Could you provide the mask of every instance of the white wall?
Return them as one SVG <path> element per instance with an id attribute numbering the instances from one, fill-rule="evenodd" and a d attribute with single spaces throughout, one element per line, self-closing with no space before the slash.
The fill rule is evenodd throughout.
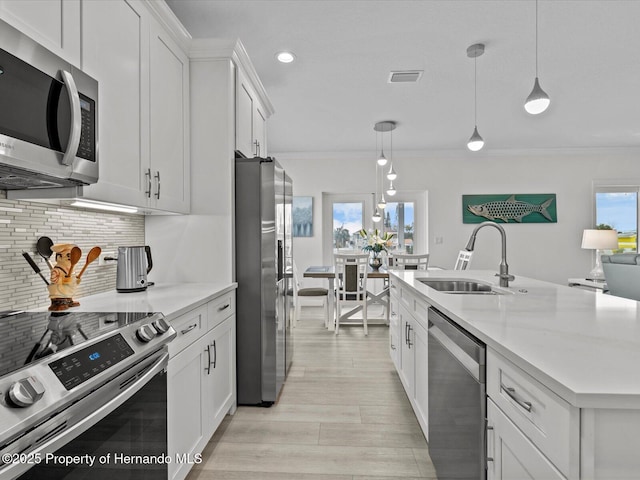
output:
<path id="1" fill-rule="evenodd" d="M 607 151 L 596 150 L 546 151 L 534 154 L 517 152 L 482 152 L 478 154 L 450 153 L 434 154 L 428 157 L 394 152 L 394 165 L 399 177 L 394 183 L 398 190 L 428 190 L 430 264 L 451 268 L 459 250 L 464 247 L 475 225 L 462 223 L 462 194 L 556 193 L 558 222 L 549 224 L 529 223 L 504 225 L 507 235 L 507 256 L 510 273 L 565 284 L 569 277 L 584 277 L 592 268 L 593 252 L 580 249 L 582 230 L 594 226 L 592 185 L 595 181 L 628 179 L 630 183 L 640 184 L 640 151 L 613 149 Z M 365 193 L 375 191 L 374 155 L 348 154 L 276 154 L 275 155 L 294 181 L 294 195 L 314 196 L 314 237 L 294 239 L 294 257 L 300 271 L 310 265 L 322 264 L 322 192 L 342 193 L 346 192 Z M 497 270 L 500 259 L 500 235 L 496 229 L 485 229 L 479 232 L 471 268 Z M 435 237 L 442 237 L 443 244 L 435 244 Z M 308 278 L 304 284 L 313 283 Z"/>

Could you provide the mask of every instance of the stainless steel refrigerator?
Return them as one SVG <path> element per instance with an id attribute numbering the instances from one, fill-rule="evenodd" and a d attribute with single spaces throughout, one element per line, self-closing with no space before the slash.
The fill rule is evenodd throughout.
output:
<path id="1" fill-rule="evenodd" d="M 239 404 L 269 406 L 276 401 L 286 377 L 293 353 L 290 331 L 290 314 L 292 310 L 292 242 L 291 223 L 292 181 L 274 158 L 236 158 L 235 171 L 235 245 L 237 293 L 237 391 Z"/>

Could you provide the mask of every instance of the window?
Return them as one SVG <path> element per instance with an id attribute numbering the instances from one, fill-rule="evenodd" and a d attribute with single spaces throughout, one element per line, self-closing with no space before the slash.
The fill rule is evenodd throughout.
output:
<path id="1" fill-rule="evenodd" d="M 361 228 L 368 228 L 367 222 L 371 222 L 370 216 L 365 212 L 371 212 L 373 207 L 373 197 L 369 194 L 345 194 L 323 193 L 322 214 L 322 242 L 323 264 L 328 265 L 333 264 L 333 253 L 339 251 L 348 251 L 361 250 L 361 240 L 358 233 Z"/>
<path id="2" fill-rule="evenodd" d="M 377 228 L 384 232 L 391 232 L 395 234 L 390 252 L 417 253 L 428 253 L 427 240 L 428 236 L 426 215 L 427 209 L 427 192 L 399 192 L 392 201 L 388 201 L 380 222 L 374 224 L 371 217 L 374 210 L 373 194 L 345 194 L 323 193 L 323 263 L 329 265 L 333 263 L 333 253 L 340 250 L 359 251 L 364 245 L 364 241 L 357 232 L 361 229 L 371 230 Z"/>
<path id="3" fill-rule="evenodd" d="M 618 239 L 619 247 L 618 252 L 638 252 L 638 247 L 637 237 L 639 218 L 639 197 L 640 187 L 636 186 L 627 187 L 623 186 L 598 186 L 595 190 L 595 209 L 596 225 L 607 225 L 618 231 Z"/>
<path id="4" fill-rule="evenodd" d="M 390 252 L 407 253 L 414 253 L 415 214 L 415 209 L 414 202 L 388 202 L 384 211 L 383 232 L 394 232 L 393 245 Z"/>
<path id="5" fill-rule="evenodd" d="M 351 202 L 349 203 L 337 202 L 333 204 L 332 214 L 333 222 L 333 250 L 336 251 L 356 249 L 359 243 L 359 232 L 363 227 L 363 202 Z"/>

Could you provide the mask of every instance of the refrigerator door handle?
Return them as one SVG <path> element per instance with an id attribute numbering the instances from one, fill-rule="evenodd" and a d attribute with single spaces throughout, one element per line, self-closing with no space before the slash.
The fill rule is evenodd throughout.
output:
<path id="1" fill-rule="evenodd" d="M 284 270 L 283 241 L 278 239 L 277 244 L 277 282 L 284 278 Z"/>

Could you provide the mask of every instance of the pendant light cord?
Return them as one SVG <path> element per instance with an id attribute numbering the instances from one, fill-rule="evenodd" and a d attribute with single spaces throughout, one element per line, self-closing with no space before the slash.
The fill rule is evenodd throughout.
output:
<path id="1" fill-rule="evenodd" d="M 477 127 L 477 56 L 475 56 L 474 59 L 474 126 Z"/>
<path id="2" fill-rule="evenodd" d="M 536 0 L 535 5 L 535 59 L 536 75 L 536 79 L 538 76 L 538 0 Z"/>

